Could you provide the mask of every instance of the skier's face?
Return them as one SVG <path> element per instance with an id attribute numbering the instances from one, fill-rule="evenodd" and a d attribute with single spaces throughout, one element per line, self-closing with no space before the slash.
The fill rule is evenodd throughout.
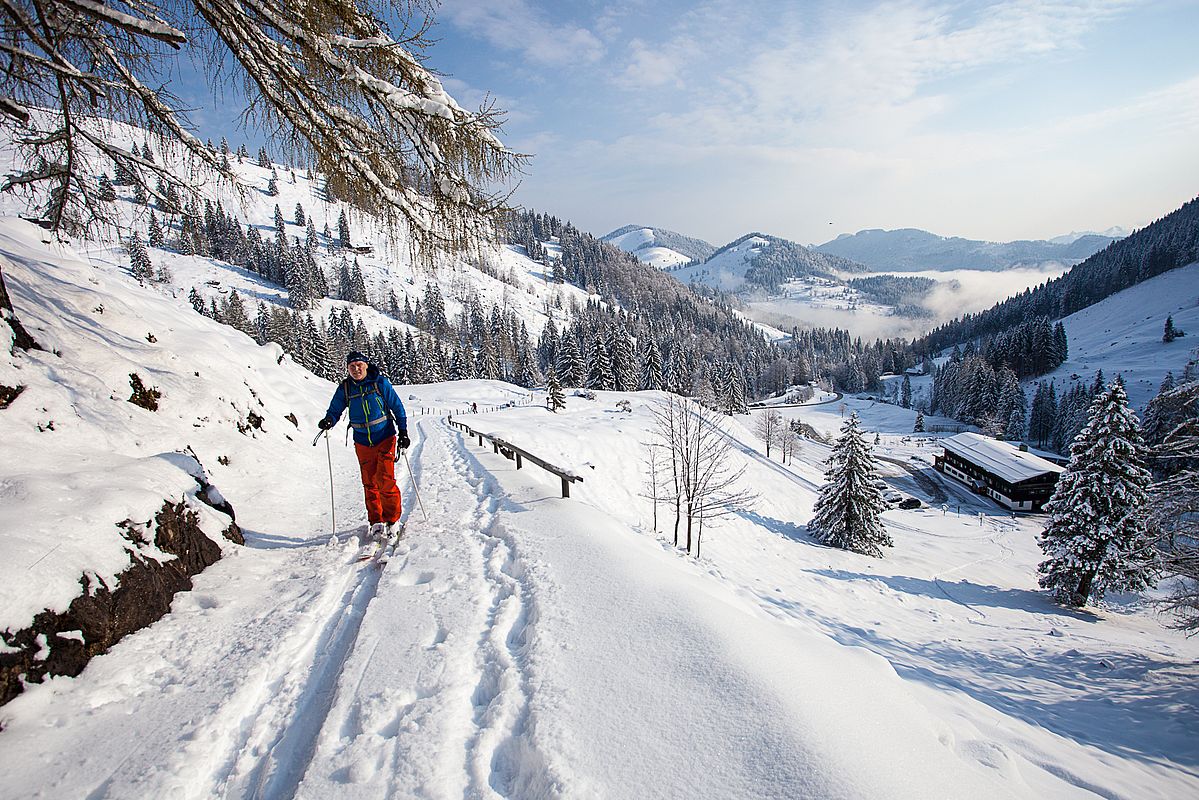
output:
<path id="1" fill-rule="evenodd" d="M 350 376 L 355 380 L 362 380 L 366 375 L 368 367 L 367 363 L 362 361 L 353 361 L 348 364 L 347 369 Z"/>

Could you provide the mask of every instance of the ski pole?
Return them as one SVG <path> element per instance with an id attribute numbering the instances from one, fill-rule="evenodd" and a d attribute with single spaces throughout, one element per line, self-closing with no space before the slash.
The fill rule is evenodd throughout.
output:
<path id="1" fill-rule="evenodd" d="M 421 509 L 424 520 L 427 522 L 427 514 L 424 509 L 415 478 L 410 465 L 407 454 L 406 449 L 400 451 L 403 452 L 405 462 L 407 466 L 416 498 Z"/>
<path id="2" fill-rule="evenodd" d="M 326 442 L 328 466 L 329 466 L 331 507 L 332 529 L 332 534 L 336 536 L 336 522 L 334 492 L 333 473 L 331 462 L 331 449 L 327 430 L 323 430 L 318 433 L 313 442 L 314 447 L 321 436 L 324 435 Z"/>

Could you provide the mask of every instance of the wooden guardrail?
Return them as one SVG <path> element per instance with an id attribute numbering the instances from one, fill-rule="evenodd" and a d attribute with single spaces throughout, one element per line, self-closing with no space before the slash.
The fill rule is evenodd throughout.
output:
<path id="1" fill-rule="evenodd" d="M 519 447 L 493 435 L 476 431 L 465 424 L 450 417 L 446 417 L 449 424 L 462 430 L 470 436 L 479 440 L 479 445 L 484 447 L 484 439 L 491 442 L 495 453 L 503 455 L 507 458 L 515 460 L 517 469 L 522 469 L 524 459 L 556 475 L 561 479 L 562 493 L 563 498 L 570 498 L 570 484 L 574 482 L 583 482 L 583 478 L 569 471 L 551 464 Z"/>

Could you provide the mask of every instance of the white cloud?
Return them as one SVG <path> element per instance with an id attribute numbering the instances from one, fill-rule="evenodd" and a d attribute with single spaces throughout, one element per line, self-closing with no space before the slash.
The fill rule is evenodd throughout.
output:
<path id="1" fill-rule="evenodd" d="M 596 63 L 604 57 L 605 47 L 598 37 L 589 30 L 577 25 L 552 22 L 525 0 L 489 0 L 485 4 L 474 0 L 445 0 L 441 6 L 440 17 L 475 36 L 485 39 L 499 49 L 519 52 L 531 63 L 541 66 L 564 66 Z"/>
<path id="2" fill-rule="evenodd" d="M 657 45 L 648 43 L 640 39 L 634 39 L 629 42 L 629 64 L 616 78 L 617 83 L 622 86 L 635 89 L 659 87 L 668 85 L 682 89 L 682 73 L 688 63 L 697 56 L 698 49 L 690 39 L 678 38 L 668 43 Z"/>

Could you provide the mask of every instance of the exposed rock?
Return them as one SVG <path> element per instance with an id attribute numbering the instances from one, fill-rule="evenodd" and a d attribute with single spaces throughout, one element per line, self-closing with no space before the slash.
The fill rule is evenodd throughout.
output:
<path id="1" fill-rule="evenodd" d="M 160 389 L 146 387 L 137 373 L 130 373 L 130 384 L 132 388 L 132 393 L 128 401 L 145 409 L 152 411 L 158 411 L 158 403 L 162 395 Z"/>
<path id="2" fill-rule="evenodd" d="M 5 385 L 0 385 L 0 409 L 6 409 L 21 394 L 25 387 L 21 384 L 14 387 L 10 387 Z"/>
<path id="3" fill-rule="evenodd" d="M 0 654 L 0 704 L 6 703 L 23 690 L 23 683 L 40 683 L 48 676 L 80 674 L 91 657 L 105 652 L 126 635 L 158 620 L 168 612 L 174 594 L 192 587 L 192 578 L 221 557 L 220 545 L 208 538 L 200 528 L 198 515 L 183 503 L 173 503 L 167 501 L 156 516 L 154 542 L 158 549 L 177 558 L 161 562 L 146 558 L 133 548 L 127 549 L 132 565 L 118 575 L 118 584 L 115 590 L 103 584 L 93 585 L 86 575 L 79 579 L 84 592 L 73 601 L 65 613 L 41 612 L 29 628 L 1 634 L 5 643 L 20 652 Z M 236 523 L 231 522 L 223 535 L 233 541 L 244 542 Z"/>

